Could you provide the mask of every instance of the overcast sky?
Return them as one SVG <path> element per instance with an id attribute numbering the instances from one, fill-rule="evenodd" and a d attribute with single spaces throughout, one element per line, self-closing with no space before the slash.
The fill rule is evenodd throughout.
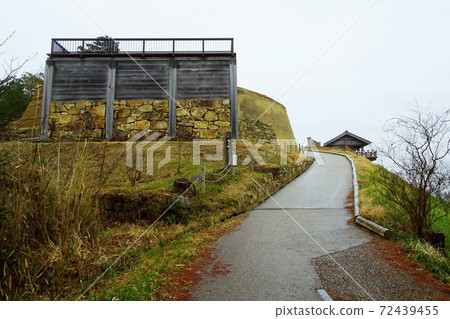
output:
<path id="1" fill-rule="evenodd" d="M 36 57 L 23 70 L 33 72 L 43 67 L 52 37 L 95 37 L 106 34 L 112 37 L 234 37 L 238 64 L 238 85 L 267 95 L 286 106 L 295 135 L 301 144 L 308 135 L 322 143 L 347 130 L 377 143 L 381 140 L 383 123 L 394 115 L 405 112 L 405 106 L 416 99 L 423 105 L 441 109 L 450 105 L 450 2 L 442 0 L 345 0 L 209 1 L 187 0 L 182 1 L 116 0 L 101 1 L 89 0 L 21 0 L 2 3 L 0 40 L 16 30 L 15 36 L 2 48 L 2 59 L 8 61 L 11 56 L 22 60 L 37 53 Z"/>

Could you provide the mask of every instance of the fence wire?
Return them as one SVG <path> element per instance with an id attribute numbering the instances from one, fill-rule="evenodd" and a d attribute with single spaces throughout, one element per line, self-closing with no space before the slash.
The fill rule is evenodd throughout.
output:
<path id="1" fill-rule="evenodd" d="M 230 160 L 223 170 L 218 173 L 215 173 L 209 172 L 207 173 L 214 176 L 218 176 L 222 174 L 227 168 L 231 166 L 232 160 Z"/>
<path id="2" fill-rule="evenodd" d="M 228 169 L 223 176 L 219 178 L 216 180 L 206 180 L 206 176 L 205 178 L 205 182 L 210 183 L 215 183 L 221 181 L 224 177 L 228 175 L 228 174 L 232 168 L 232 166 L 230 165 L 226 166 L 228 167 Z"/>

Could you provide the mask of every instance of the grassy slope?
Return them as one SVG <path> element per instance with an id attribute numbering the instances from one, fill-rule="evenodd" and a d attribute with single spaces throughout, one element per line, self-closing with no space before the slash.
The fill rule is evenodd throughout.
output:
<path id="1" fill-rule="evenodd" d="M 7 126 L 0 131 L 0 140 L 2 135 L 7 135 L 14 132 L 21 131 L 27 132 L 26 137 L 35 137 L 39 136 L 40 123 L 42 102 L 43 92 L 43 86 L 40 86 L 32 96 L 27 108 L 25 109 L 20 118 L 7 124 Z"/>
<path id="2" fill-rule="evenodd" d="M 269 180 L 269 174 L 263 170 L 252 171 L 248 168 L 241 167 L 236 169 L 236 176 L 229 175 L 220 182 L 207 185 L 205 195 L 201 194 L 200 185 L 196 185 L 198 195 L 189 198 L 192 204 L 191 209 L 174 208 L 141 238 L 137 244 L 125 255 L 85 297 L 91 299 L 109 300 L 113 299 L 128 300 L 157 300 L 158 290 L 168 276 L 180 270 L 186 263 L 200 255 L 208 244 L 215 240 L 225 231 L 235 226 L 239 221 L 231 217 L 243 212 L 246 208 L 240 199 L 255 198 L 255 193 L 259 191 L 253 179 L 264 185 L 269 186 L 280 182 L 276 180 Z M 104 225 L 97 237 L 97 245 L 80 244 L 72 254 L 77 257 L 77 261 L 58 261 L 53 251 L 60 251 L 56 244 L 42 250 L 50 249 L 46 254 L 52 260 L 37 260 L 40 262 L 64 265 L 60 270 L 64 278 L 64 284 L 57 280 L 60 287 L 52 287 L 51 291 L 47 291 L 45 285 L 34 287 L 35 292 L 26 291 L 23 295 L 14 299 L 46 300 L 51 299 L 76 299 L 82 290 L 95 280 L 131 243 L 148 229 L 152 221 L 125 222 L 119 223 L 113 219 L 103 220 Z M 81 169 L 86 171 L 86 179 L 92 187 L 94 191 L 106 175 L 111 172 L 107 182 L 102 187 L 102 192 L 119 192 L 123 194 L 135 194 L 150 192 L 164 197 L 171 192 L 173 180 L 180 177 L 190 177 L 201 172 L 201 166 L 192 164 L 192 142 L 183 142 L 181 150 L 181 168 L 178 174 L 178 142 L 170 142 L 165 145 L 172 148 L 172 161 L 161 169 L 153 176 L 143 174 L 136 186 L 131 187 L 126 168 L 124 155 L 125 143 L 113 143 L 87 143 L 86 148 L 84 165 Z M 84 143 L 48 143 L 38 144 L 10 142 L 0 144 L 0 149 L 11 151 L 13 159 L 20 153 L 20 161 L 24 161 L 29 154 L 39 154 L 39 163 L 45 163 L 46 171 L 59 176 L 65 176 L 70 163 L 74 160 L 75 152 Z M 208 171 L 218 171 L 224 165 L 220 162 L 209 162 L 202 160 Z M 246 148 L 240 144 L 237 149 L 241 162 L 247 153 Z M 166 148 L 160 148 L 156 154 L 156 161 L 163 158 Z M 289 164 L 293 164 L 297 157 L 296 153 L 289 153 Z M 269 156 L 275 153 L 274 148 L 269 146 Z M 276 167 L 276 157 L 268 167 Z M 213 180 L 213 175 L 206 177 Z M 72 271 L 67 274 L 64 269 Z"/>
<path id="3" fill-rule="evenodd" d="M 388 228 L 394 232 L 393 240 L 402 243 L 406 251 L 410 253 L 410 258 L 419 262 L 421 266 L 432 271 L 444 281 L 449 281 L 449 266 L 450 260 L 438 252 L 429 245 L 419 240 L 410 232 L 408 217 L 397 207 L 380 195 L 377 189 L 377 184 L 373 177 L 381 166 L 372 162 L 365 158 L 357 155 L 350 151 L 343 152 L 342 149 L 322 148 L 324 150 L 348 154 L 354 160 L 358 176 L 360 214 L 364 217 Z M 450 216 L 447 216 L 434 225 L 433 229 L 444 233 L 446 237 L 446 245 L 447 255 L 450 251 Z"/>
<path id="4" fill-rule="evenodd" d="M 285 107 L 281 104 L 266 96 L 243 88 L 238 88 L 239 118 L 246 118 L 255 121 L 261 114 L 265 113 L 260 119 L 261 122 L 271 125 L 276 134 L 278 139 L 295 139 Z"/>
<path id="5" fill-rule="evenodd" d="M 124 257 L 86 297 L 92 299 L 148 300 L 157 298 L 157 292 L 167 276 L 179 270 L 182 265 L 202 253 L 205 245 L 217 239 L 220 234 L 236 225 L 240 221 L 229 217 L 243 212 L 244 208 L 238 198 L 252 199 L 257 190 L 253 178 L 264 185 L 269 172 L 257 172 L 244 168 L 238 168 L 234 177 L 229 176 L 219 183 L 207 184 L 206 195 L 199 195 L 191 200 L 193 207 L 190 211 L 172 211 L 143 237 L 141 241 Z M 201 173 L 201 167 L 192 165 L 192 143 L 183 142 L 180 154 L 178 141 L 166 144 L 172 148 L 172 161 L 153 176 L 143 174 L 135 186 L 131 186 L 130 180 L 124 161 L 124 143 L 109 142 L 104 144 L 98 143 L 87 144 L 84 162 L 89 163 L 86 168 L 86 179 L 94 190 L 101 186 L 101 193 L 116 192 L 123 194 L 150 193 L 156 196 L 167 196 L 171 191 L 173 181 L 179 177 L 190 177 Z M 48 262 L 53 267 L 72 269 L 71 273 L 58 269 L 66 277 L 63 284 L 56 278 L 60 285 L 48 290 L 37 282 L 35 292 L 26 291 L 19 299 L 76 299 L 81 290 L 91 282 L 149 226 L 146 221 L 118 223 L 107 221 L 98 238 L 98 245 L 80 245 L 73 254 L 76 260 L 62 260 L 61 256 Z M 284 106 L 261 94 L 239 88 L 238 95 L 240 118 L 254 120 L 270 107 L 269 111 L 261 118 L 261 123 L 270 124 L 278 138 L 295 138 Z M 26 144 L 10 142 L 0 145 L 0 149 L 8 149 L 16 158 L 18 149 L 22 156 L 36 152 L 51 174 L 64 175 L 75 156 L 74 152 L 80 145 L 76 143 L 64 143 Z M 36 127 L 36 118 L 39 119 L 42 100 L 42 91 L 39 96 L 34 96 L 29 106 L 20 119 L 10 124 L 8 129 L 12 131 L 31 129 Z M 217 171 L 222 167 L 222 163 L 201 161 L 209 171 Z M 246 150 L 241 144 L 237 149 L 242 159 Z M 156 161 L 163 159 L 163 147 L 156 155 Z M 48 255 L 55 256 L 51 250 L 58 251 L 60 247 L 48 248 Z M 296 159 L 294 154 L 290 154 L 290 165 Z M 274 147 L 269 147 L 269 156 L 275 153 Z M 178 158 L 181 154 L 180 171 L 178 171 Z M 72 278 L 72 272 L 78 273 L 78 278 Z M 102 180 L 108 176 L 106 184 L 102 186 Z M 200 185 L 196 185 L 197 191 L 200 192 Z M 277 185 L 277 180 L 269 183 Z M 271 166 L 276 166 L 275 159 Z M 211 175 L 208 179 L 216 178 Z"/>

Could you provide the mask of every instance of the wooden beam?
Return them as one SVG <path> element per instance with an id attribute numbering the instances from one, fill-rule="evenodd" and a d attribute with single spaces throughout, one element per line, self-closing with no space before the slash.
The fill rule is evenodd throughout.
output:
<path id="1" fill-rule="evenodd" d="M 106 139 L 110 141 L 113 137 L 113 133 L 114 111 L 115 87 L 116 71 L 116 61 L 111 60 L 108 64 L 107 92 L 106 97 L 105 127 L 106 133 Z"/>
<path id="2" fill-rule="evenodd" d="M 168 92 L 170 96 L 168 97 L 169 101 L 169 115 L 168 134 L 171 138 L 176 136 L 176 116 L 177 82 L 177 61 L 173 58 L 170 63 L 169 72 L 169 92 Z"/>
<path id="3" fill-rule="evenodd" d="M 238 110 L 237 87 L 237 72 L 236 59 L 231 59 L 230 62 L 230 96 L 231 118 L 231 136 L 233 139 L 237 139 L 239 134 L 238 133 Z"/>
<path id="4" fill-rule="evenodd" d="M 44 87 L 42 107 L 41 116 L 41 129 L 40 140 L 46 140 L 48 131 L 48 123 L 50 110 L 50 106 L 52 98 L 53 77 L 54 73 L 54 67 L 53 60 L 47 60 L 45 68 Z"/>

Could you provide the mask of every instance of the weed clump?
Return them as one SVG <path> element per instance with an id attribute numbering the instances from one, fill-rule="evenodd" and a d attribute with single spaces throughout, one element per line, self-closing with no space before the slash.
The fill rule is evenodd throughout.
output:
<path id="1" fill-rule="evenodd" d="M 1 237 L 0 246 L 0 266 L 2 270 L 0 280 L 0 296 L 1 300 L 31 299 L 38 294 L 50 300 L 60 298 L 67 288 L 70 278 L 81 277 L 87 272 L 85 260 L 88 250 L 95 246 L 99 226 L 96 200 L 91 195 L 92 184 L 85 178 L 87 165 L 84 146 L 81 142 L 72 162 L 64 165 L 66 169 L 48 170 L 47 161 L 40 153 L 38 144 L 32 145 L 22 154 L 19 150 L 14 158 L 9 151 L 0 150 L 0 230 Z"/>

